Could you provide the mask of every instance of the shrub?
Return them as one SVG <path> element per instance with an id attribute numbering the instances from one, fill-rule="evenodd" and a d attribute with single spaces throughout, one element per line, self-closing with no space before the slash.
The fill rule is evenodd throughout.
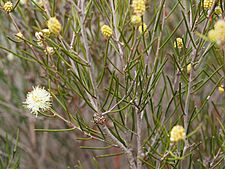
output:
<path id="1" fill-rule="evenodd" d="M 139 169 L 144 168 L 224 168 L 224 132 L 224 105 L 225 66 L 224 45 L 224 1 L 220 0 L 211 1 L 141 0 L 87 0 L 52 0 L 46 1 L 42 0 L 18 1 L 2 2 L 0 45 L 1 60 L 0 79 L 1 83 L 0 100 L 2 118 L 0 126 L 5 133 L 14 134 L 17 128 L 20 132 L 18 147 L 21 151 L 20 156 L 20 168 L 26 168 L 125 168 Z"/>

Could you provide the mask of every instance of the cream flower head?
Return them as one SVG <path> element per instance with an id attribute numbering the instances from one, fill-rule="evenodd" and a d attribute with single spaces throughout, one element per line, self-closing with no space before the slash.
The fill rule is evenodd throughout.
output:
<path id="1" fill-rule="evenodd" d="M 173 142 L 178 142 L 180 140 L 184 140 L 185 138 L 185 131 L 183 127 L 179 125 L 177 125 L 173 127 L 170 133 L 170 141 Z"/>
<path id="2" fill-rule="evenodd" d="M 219 20 L 215 23 L 214 28 L 215 29 L 211 29 L 208 33 L 208 37 L 210 41 L 215 42 L 219 45 L 225 45 L 225 21 L 223 20 Z"/>
<path id="3" fill-rule="evenodd" d="M 8 13 L 12 12 L 13 8 L 13 5 L 11 1 L 8 1 L 4 4 L 3 9 L 6 13 Z"/>
<path id="4" fill-rule="evenodd" d="M 41 112 L 45 111 L 50 109 L 52 104 L 51 100 L 51 96 L 49 92 L 44 89 L 44 88 L 45 87 L 41 88 L 38 86 L 32 88 L 34 89 L 30 92 L 28 92 L 27 97 L 25 102 L 23 102 L 24 106 L 31 111 L 31 113 L 36 115 L 37 118 L 38 113 Z"/>

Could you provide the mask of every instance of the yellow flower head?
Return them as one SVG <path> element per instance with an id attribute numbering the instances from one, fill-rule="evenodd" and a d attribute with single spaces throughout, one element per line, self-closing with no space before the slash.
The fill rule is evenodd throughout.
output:
<path id="1" fill-rule="evenodd" d="M 170 133 L 170 141 L 173 142 L 178 142 L 180 140 L 184 140 L 185 138 L 185 131 L 183 127 L 179 125 L 177 125 L 173 127 Z"/>
<path id="2" fill-rule="evenodd" d="M 179 48 L 179 49 L 183 48 L 184 44 L 183 46 L 183 42 L 182 38 L 176 38 L 176 40 L 174 42 L 174 48 Z"/>
<path id="3" fill-rule="evenodd" d="M 223 45 L 225 42 L 225 21 L 223 20 L 219 20 L 215 23 L 214 28 L 215 29 L 211 29 L 208 33 L 208 37 L 210 41 L 215 42 L 219 45 Z"/>
<path id="4" fill-rule="evenodd" d="M 192 65 L 190 64 L 188 64 L 187 67 L 187 72 L 189 75 L 192 68 Z"/>
<path id="5" fill-rule="evenodd" d="M 134 25 L 139 26 L 141 24 L 142 20 L 140 16 L 138 15 L 132 15 L 131 18 L 131 23 Z"/>
<path id="6" fill-rule="evenodd" d="M 206 10 L 212 9 L 211 8 L 214 2 L 214 0 L 204 0 L 203 3 L 203 8 Z"/>
<path id="7" fill-rule="evenodd" d="M 9 1 L 5 3 L 3 7 L 3 10 L 8 13 L 10 13 L 12 11 L 13 7 L 13 5 L 11 1 Z"/>
<path id="8" fill-rule="evenodd" d="M 101 31 L 104 37 L 107 38 L 107 39 L 111 37 L 113 32 L 112 33 L 112 29 L 107 25 L 103 25 L 101 28 Z"/>
<path id="9" fill-rule="evenodd" d="M 50 32 L 56 35 L 59 35 L 62 28 L 61 24 L 60 23 L 56 17 L 52 17 L 47 21 L 47 25 Z"/>
<path id="10" fill-rule="evenodd" d="M 132 9 L 133 7 L 134 14 L 141 16 L 144 15 L 146 6 L 145 5 L 145 0 L 133 0 L 132 5 Z"/>
<path id="11" fill-rule="evenodd" d="M 225 89 L 224 90 L 224 86 L 222 85 L 218 87 L 218 89 L 219 93 L 223 94 Z"/>
<path id="12" fill-rule="evenodd" d="M 138 29 L 141 34 L 144 32 L 145 33 L 146 33 L 147 27 L 148 26 L 144 23 L 140 25 Z"/>

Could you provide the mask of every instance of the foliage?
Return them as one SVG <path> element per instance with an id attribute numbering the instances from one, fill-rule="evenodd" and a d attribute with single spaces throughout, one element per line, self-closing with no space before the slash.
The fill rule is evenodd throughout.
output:
<path id="1" fill-rule="evenodd" d="M 211 43 L 208 38 L 208 33 L 217 21 L 224 18 L 225 1 L 221 0 L 216 0 L 206 9 L 201 0 L 158 0 L 146 0 L 142 4 L 140 0 L 52 0 L 46 1 L 24 0 L 12 1 L 13 5 L 12 11 L 2 9 L 0 16 L 1 23 L 0 40 L 0 52 L 1 56 L 0 69 L 0 101 L 1 111 L 0 126 L 3 131 L 12 135 L 18 127 L 20 131 L 20 138 L 18 144 L 21 151 L 21 160 L 15 160 L 15 166 L 19 163 L 21 168 L 101 168 L 130 168 L 134 169 L 149 168 L 224 168 L 225 149 L 224 145 L 225 129 L 224 125 L 225 105 L 224 99 L 225 67 L 224 44 Z M 47 111 L 38 113 L 37 118 L 25 109 L 23 103 L 28 92 L 32 90 L 32 86 L 43 86 L 50 92 L 52 100 L 52 107 Z M 180 139 L 170 139 L 170 130 L 176 125 L 183 126 L 185 134 L 180 133 Z M 213 12 L 219 5 L 222 10 L 222 14 Z M 5 146 L 14 146 L 9 144 L 6 137 Z M 1 1 L 1 7 L 7 1 Z"/>

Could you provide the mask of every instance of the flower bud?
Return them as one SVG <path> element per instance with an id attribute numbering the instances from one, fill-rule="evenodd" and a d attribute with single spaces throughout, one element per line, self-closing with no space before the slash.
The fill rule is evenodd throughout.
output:
<path id="1" fill-rule="evenodd" d="M 191 63 L 190 65 L 189 63 L 187 66 L 187 73 L 190 74 L 192 67 Z"/>
<path id="2" fill-rule="evenodd" d="M 138 15 L 132 15 L 131 18 L 131 23 L 136 26 L 139 26 L 140 25 L 142 21 L 140 16 Z"/>
<path id="3" fill-rule="evenodd" d="M 101 31 L 104 37 L 108 39 L 109 38 L 112 36 L 112 30 L 108 25 L 104 25 L 101 27 Z"/>
<path id="4" fill-rule="evenodd" d="M 218 90 L 220 94 L 223 94 L 224 92 L 224 86 L 222 85 L 218 87 Z"/>
<path id="5" fill-rule="evenodd" d="M 143 32 L 146 33 L 147 27 L 148 26 L 144 23 L 142 24 L 138 27 L 139 33 L 141 33 L 142 35 Z"/>
<path id="6" fill-rule="evenodd" d="M 179 49 L 183 48 L 184 44 L 183 46 L 183 42 L 182 38 L 176 38 L 176 40 L 174 42 L 174 48 L 179 48 Z"/>
<path id="7" fill-rule="evenodd" d="M 60 23 L 56 17 L 52 17 L 47 21 L 47 25 L 50 32 L 56 35 L 59 35 L 62 28 Z"/>

